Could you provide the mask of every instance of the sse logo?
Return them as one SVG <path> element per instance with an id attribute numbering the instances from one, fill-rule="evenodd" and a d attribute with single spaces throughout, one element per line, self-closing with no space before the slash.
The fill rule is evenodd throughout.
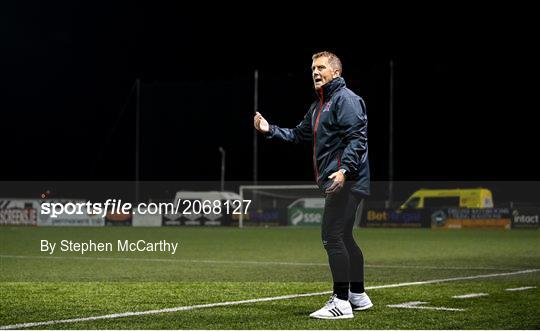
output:
<path id="1" fill-rule="evenodd" d="M 304 212 L 300 210 L 297 210 L 291 217 L 291 223 L 294 225 L 298 225 L 299 223 L 320 224 L 322 220 L 322 215 L 319 213 L 312 213 Z"/>

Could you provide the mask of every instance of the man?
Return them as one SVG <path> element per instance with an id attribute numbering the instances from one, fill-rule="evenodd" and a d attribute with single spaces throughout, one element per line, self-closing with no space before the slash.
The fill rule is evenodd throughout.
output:
<path id="1" fill-rule="evenodd" d="M 324 307 L 311 314 L 312 318 L 331 319 L 353 318 L 352 310 L 364 310 L 373 306 L 364 289 L 364 265 L 363 254 L 353 238 L 353 229 L 357 207 L 369 193 L 369 176 L 366 109 L 363 100 L 346 87 L 345 80 L 341 77 L 342 69 L 341 61 L 335 54 L 328 52 L 320 52 L 312 56 L 312 76 L 315 90 L 318 97 L 311 105 L 303 120 L 294 129 L 288 129 L 269 124 L 260 113 L 255 113 L 254 127 L 268 138 L 275 138 L 290 142 L 312 142 L 313 152 L 313 165 L 317 183 L 325 194 L 325 206 L 322 225 L 322 241 L 327 252 L 333 279 L 333 295 Z"/>

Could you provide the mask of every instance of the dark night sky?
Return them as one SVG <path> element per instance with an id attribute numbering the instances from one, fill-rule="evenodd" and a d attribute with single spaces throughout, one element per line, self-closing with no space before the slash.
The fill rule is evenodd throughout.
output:
<path id="1" fill-rule="evenodd" d="M 310 76 L 311 53 L 325 49 L 336 52 L 344 63 L 344 76 L 350 88 L 365 99 L 368 111 L 371 170 L 375 181 L 388 178 L 388 113 L 389 59 L 395 60 L 395 176 L 402 180 L 540 180 L 536 158 L 538 150 L 537 124 L 538 54 L 534 50 L 536 26 L 528 15 L 511 11 L 485 12 L 433 11 L 432 15 L 407 16 L 396 9 L 395 14 L 343 8 L 337 16 L 309 8 L 297 12 L 279 8 L 242 8 L 249 13 L 214 8 L 217 15 L 183 7 L 180 2 L 169 6 L 117 2 L 101 5 L 74 1 L 55 5 L 35 2 L 19 2 L 2 10 L 2 128 L 0 137 L 3 147 L 1 180 L 129 180 L 134 178 L 134 96 L 128 97 L 136 77 L 142 78 L 141 125 L 141 180 L 220 180 L 220 145 L 227 150 L 227 180 L 250 180 L 252 175 L 253 69 L 260 70 L 259 109 L 272 123 L 292 127 L 303 117 L 313 97 Z M 312 180 L 310 146 L 289 146 L 260 139 L 260 180 Z"/>

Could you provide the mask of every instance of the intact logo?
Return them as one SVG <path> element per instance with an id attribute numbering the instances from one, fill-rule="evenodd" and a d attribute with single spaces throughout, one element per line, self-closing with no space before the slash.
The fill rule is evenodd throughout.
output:
<path id="1" fill-rule="evenodd" d="M 537 215 L 533 216 L 519 215 L 521 216 L 516 216 L 514 219 L 516 223 L 531 224 L 539 224 L 539 216 Z"/>
<path id="2" fill-rule="evenodd" d="M 329 111 L 330 108 L 332 104 L 332 101 L 330 101 L 326 103 L 323 108 L 322 112 L 326 112 Z"/>
<path id="3" fill-rule="evenodd" d="M 540 209 L 537 207 L 527 207 L 525 208 L 516 209 L 512 210 L 512 228 L 534 229 L 538 229 L 540 225 Z"/>

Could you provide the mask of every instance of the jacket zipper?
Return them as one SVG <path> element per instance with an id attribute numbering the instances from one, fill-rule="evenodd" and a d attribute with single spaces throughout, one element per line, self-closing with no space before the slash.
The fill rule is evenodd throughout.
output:
<path id="1" fill-rule="evenodd" d="M 317 184 L 319 181 L 319 173 L 316 158 L 316 146 L 317 142 L 316 138 L 317 136 L 317 132 L 320 115 L 321 114 L 324 102 L 324 97 L 322 89 L 321 88 L 320 97 L 320 104 L 319 111 L 316 118 L 314 126 L 313 143 L 313 162 L 315 173 L 315 177 Z"/>

